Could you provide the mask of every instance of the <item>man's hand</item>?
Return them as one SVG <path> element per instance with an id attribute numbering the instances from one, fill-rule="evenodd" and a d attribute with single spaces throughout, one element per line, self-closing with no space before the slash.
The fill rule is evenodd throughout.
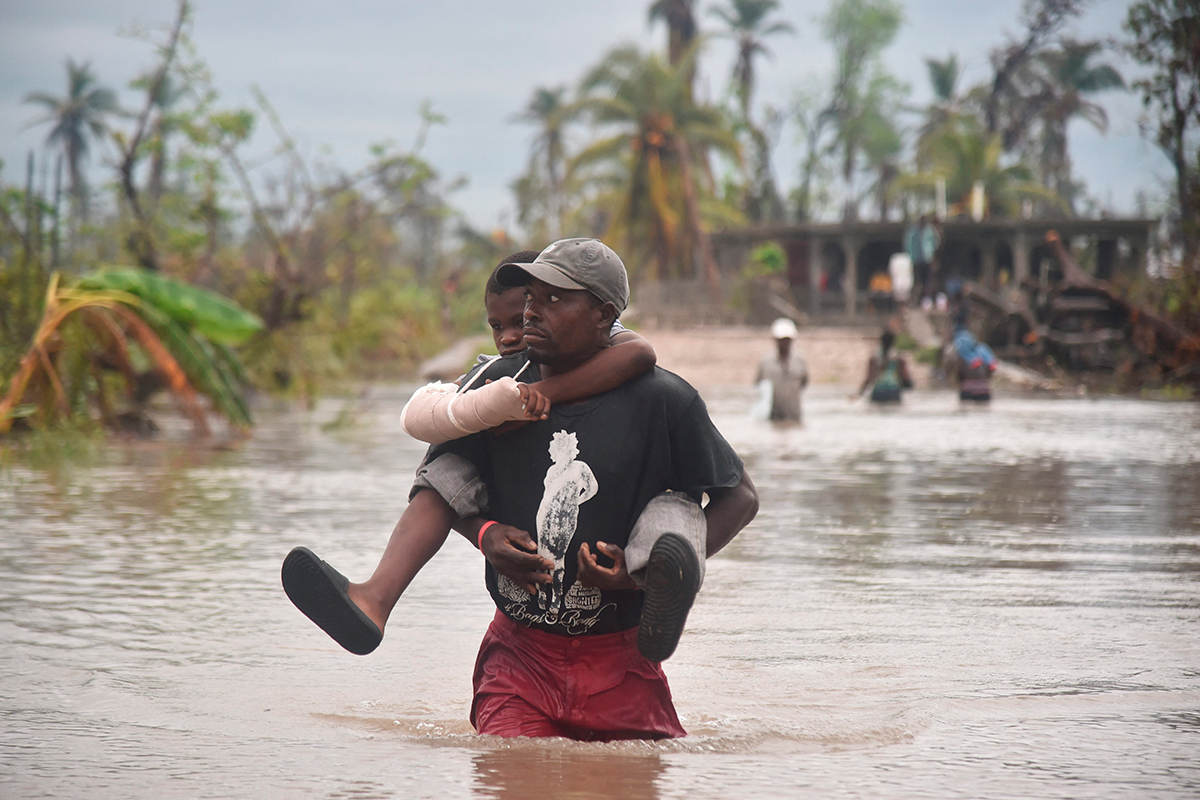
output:
<path id="1" fill-rule="evenodd" d="M 536 545 L 528 533 L 514 527 L 498 523 L 489 527 L 484 533 L 481 543 L 481 550 L 497 572 L 508 577 L 531 594 L 537 594 L 539 585 L 552 583 L 550 572 L 554 566 L 553 562 L 538 555 Z"/>
<path id="2" fill-rule="evenodd" d="M 518 386 L 527 421 L 536 421 L 548 419 L 548 415 L 551 407 L 551 402 L 543 393 L 529 384 L 520 383 Z"/>
<path id="3" fill-rule="evenodd" d="M 597 549 L 615 562 L 612 568 L 600 567 L 595 555 L 591 551 L 587 543 L 582 544 L 578 553 L 578 578 L 583 585 L 604 590 L 629 590 L 639 588 L 627 572 L 623 548 L 602 542 L 597 542 Z"/>

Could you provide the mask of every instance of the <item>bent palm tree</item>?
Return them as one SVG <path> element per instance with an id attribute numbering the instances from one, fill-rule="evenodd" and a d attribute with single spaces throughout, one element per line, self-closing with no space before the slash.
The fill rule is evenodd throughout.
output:
<path id="1" fill-rule="evenodd" d="M 208 433 L 206 414 L 197 397 L 208 396 L 214 410 L 239 429 L 249 427 L 252 421 L 242 394 L 243 375 L 236 357 L 229 347 L 263 328 L 260 319 L 224 298 L 145 270 L 126 268 L 100 272 L 84 277 L 73 287 L 61 287 L 56 273 L 49 283 L 42 320 L 0 403 L 0 434 L 9 429 L 15 416 L 24 416 L 22 400 L 32 401 L 32 411 L 42 405 L 45 418 L 68 417 L 91 399 L 106 424 L 117 424 L 108 393 L 113 384 L 105 370 L 118 372 L 126 394 L 133 401 L 162 384 L 171 391 L 199 434 Z M 151 373 L 139 373 L 129 350 L 134 342 L 153 366 Z M 63 336 L 67 326 L 77 323 L 82 326 L 77 335 Z"/>
<path id="2" fill-rule="evenodd" d="M 113 90 L 95 85 L 96 78 L 91 69 L 90 63 L 76 64 L 71 58 L 66 61 L 68 84 L 67 95 L 59 98 L 45 92 L 34 92 L 26 95 L 23 102 L 43 106 L 49 113 L 30 124 L 37 125 L 52 121 L 53 125 L 47 139 L 48 144 L 59 144 L 62 148 L 67 162 L 70 190 L 82 218 L 87 218 L 86 181 L 81 164 L 87 158 L 89 138 L 101 138 L 107 130 L 106 116 L 118 110 L 117 99 Z"/>
<path id="3" fill-rule="evenodd" d="M 600 203 L 611 214 L 608 235 L 625 237 L 633 256 L 653 255 L 659 277 L 693 275 L 696 252 L 715 294 L 720 294 L 719 279 L 706 225 L 712 221 L 739 219 L 738 213 L 715 198 L 698 179 L 697 158 L 705 148 L 738 161 L 739 147 L 731 129 L 718 108 L 693 102 L 687 80 L 697 52 L 694 46 L 678 65 L 672 66 L 656 54 L 644 55 L 634 46 L 617 47 L 584 77 L 579 109 L 598 125 L 617 129 L 616 134 L 593 143 L 571 161 L 572 173 L 591 171 L 592 184 L 601 187 Z"/>

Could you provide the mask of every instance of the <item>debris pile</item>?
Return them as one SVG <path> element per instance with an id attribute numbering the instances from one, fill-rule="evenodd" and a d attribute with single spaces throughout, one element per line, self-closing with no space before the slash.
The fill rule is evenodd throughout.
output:
<path id="1" fill-rule="evenodd" d="M 1154 312 L 1131 302 L 1109 283 L 1090 276 L 1072 258 L 1054 230 L 1045 236 L 1061 268 L 1062 279 L 1054 283 L 1027 282 L 1019 287 L 998 293 L 974 283 L 966 284 L 963 291 L 971 319 L 971 326 L 993 349 L 999 358 L 1060 377 L 1064 371 L 1088 383 L 1116 381 L 1123 388 L 1180 384 L 1200 387 L 1200 336 L 1191 334 Z"/>

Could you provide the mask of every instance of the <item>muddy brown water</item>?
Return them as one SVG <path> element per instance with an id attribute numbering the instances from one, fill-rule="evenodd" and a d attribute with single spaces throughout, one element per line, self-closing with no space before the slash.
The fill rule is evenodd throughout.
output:
<path id="1" fill-rule="evenodd" d="M 310 546 L 356 580 L 368 575 L 401 509 L 422 450 L 395 423 L 409 386 L 375 390 L 356 427 L 322 430 L 342 405 L 262 412 L 258 433 L 239 450 L 193 452 L 182 444 L 109 446 L 93 461 L 48 471 L 15 462 L 0 477 L 0 797 L 258 797 L 448 798 L 1031 797 L 1183 798 L 1200 796 L 1200 408 L 1190 404 L 999 397 L 990 409 L 963 411 L 951 392 L 914 392 L 902 409 L 882 412 L 847 402 L 842 390 L 817 386 L 806 396 L 804 427 L 779 429 L 750 419 L 751 389 L 705 388 L 715 421 L 745 459 L 761 494 L 762 510 L 752 526 L 714 560 L 677 655 L 665 665 L 688 737 L 674 742 L 585 745 L 558 740 L 509 742 L 476 736 L 467 722 L 473 655 L 491 614 L 479 554 L 458 537 L 447 544 L 403 597 L 379 651 L 365 659 L 346 654 L 293 609 L 279 587 L 279 561 L 296 543 Z"/>

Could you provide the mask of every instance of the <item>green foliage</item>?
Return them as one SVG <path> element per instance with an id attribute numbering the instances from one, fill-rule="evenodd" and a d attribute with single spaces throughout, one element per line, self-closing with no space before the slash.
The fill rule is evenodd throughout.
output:
<path id="1" fill-rule="evenodd" d="M 909 87 L 893 77 L 883 66 L 882 52 L 894 39 L 904 19 L 903 7 L 892 0 L 832 0 L 828 11 L 821 20 L 822 33 L 836 53 L 835 73 L 827 102 L 815 118 L 807 121 L 808 154 L 805 185 L 817 159 L 836 154 L 839 158 L 842 184 L 848 190 L 853 187 L 860 171 L 874 176 L 873 190 L 882 216 L 886 216 L 890 182 L 898 172 L 897 160 L 903 148 L 898 119 Z M 847 192 L 843 213 L 846 218 L 856 218 L 862 197 Z M 801 200 L 806 204 L 810 202 L 810 186 L 804 185 Z"/>
<path id="2" fill-rule="evenodd" d="M 1200 127 L 1200 47 L 1200 5 L 1193 0 L 1141 0 L 1130 5 L 1125 27 L 1133 38 L 1126 49 L 1134 59 L 1150 72 L 1132 85 L 1141 95 L 1153 141 L 1169 159 L 1175 172 L 1174 199 L 1179 222 L 1172 235 L 1183 248 L 1185 270 L 1200 276 L 1200 146 L 1195 135 Z"/>
<path id="3" fill-rule="evenodd" d="M 940 356 L 940 348 L 936 347 L 924 347 L 916 350 L 914 360 L 918 363 L 931 365 L 935 365 L 939 362 Z"/>
<path id="4" fill-rule="evenodd" d="M 626 264 L 636 276 L 640 262 L 654 260 L 658 278 L 693 274 L 692 255 L 704 233 L 703 200 L 712 203 L 716 198 L 700 178 L 699 155 L 705 152 L 740 161 L 740 148 L 731 126 L 719 109 L 693 100 L 689 76 L 696 57 L 695 45 L 674 66 L 655 54 L 645 54 L 632 45 L 614 49 L 584 76 L 581 86 L 580 112 L 610 133 L 574 156 L 570 171 L 596 192 L 596 204 L 610 220 L 605 237 L 627 243 Z M 737 215 L 737 209 L 728 209 L 726 214 Z"/>
<path id="5" fill-rule="evenodd" d="M 0 439 L 0 480 L 10 480 L 11 476 L 3 473 L 15 464 L 36 470 L 56 473 L 76 467 L 94 465 L 102 454 L 103 429 L 88 417 L 75 417 L 56 426 L 50 427 L 34 427 L 29 434 L 18 439 Z"/>
<path id="6" fill-rule="evenodd" d="M 1020 212 L 1020 203 L 1023 198 L 1037 198 L 1056 208 L 1065 208 L 1064 201 L 1032 178 L 1032 170 L 1022 162 L 1006 163 L 1001 138 L 998 134 L 985 134 L 976 118 L 964 115 L 954 115 L 940 128 L 930 134 L 923 142 L 919 162 L 925 165 L 924 171 L 899 177 L 896 182 L 896 191 L 923 192 L 931 196 L 938 179 L 946 180 L 946 195 L 952 205 L 951 216 L 967 215 L 969 207 L 969 197 L 976 180 L 983 183 L 986 201 L 985 216 L 1015 218 Z"/>
<path id="7" fill-rule="evenodd" d="M 52 206 L 31 190 L 34 161 L 29 162 L 27 188 L 23 190 L 0 185 L 0 306 L 0 391 L 4 390 L 42 315 L 48 279 L 47 266 L 57 249 L 58 229 Z"/>
<path id="8" fill-rule="evenodd" d="M 955 98 L 960 71 L 956 55 L 952 54 L 946 59 L 941 61 L 931 58 L 926 58 L 925 61 L 929 72 L 930 80 L 936 98 L 939 103 L 950 103 Z"/>
<path id="9" fill-rule="evenodd" d="M 578 107 L 566 101 L 566 87 L 545 88 L 539 86 L 517 120 L 537 125 L 526 172 L 513 183 L 518 206 L 518 222 L 531 236 L 533 240 L 547 243 L 561 238 L 568 210 L 565 181 L 567 164 L 566 143 L 566 126 L 578 113 Z"/>
<path id="10" fill-rule="evenodd" d="M 68 62 L 65 94 L 32 93 L 26 100 L 46 109 L 50 143 L 61 155 L 74 205 L 32 192 L 32 168 L 24 190 L 0 185 L 0 383 L 12 375 L 41 318 L 49 272 L 74 275 L 96 263 L 147 263 L 157 271 L 115 269 L 79 280 L 76 291 L 127 294 L 194 383 L 231 421 L 249 420 L 240 392 L 246 383 L 310 397 L 350 378 L 400 375 L 461 334 L 482 330 L 482 282 L 499 257 L 520 247 L 503 231 L 474 232 L 450 202 L 466 179 L 443 175 L 425 155 L 426 138 L 447 119 L 424 100 L 414 142 L 374 144 L 366 167 L 350 173 L 308 160 L 262 92 L 254 88 L 255 110 L 224 106 L 191 39 L 190 7 L 183 3 L 177 21 L 178 47 L 168 46 L 155 28 L 140 36 L 155 47 L 157 63 L 129 83 L 145 114 L 116 115 L 115 98 L 87 65 Z M 519 225 L 535 249 L 562 235 L 601 235 L 619 248 L 634 277 L 691 277 L 712 228 L 783 221 L 772 153 L 781 136 L 782 116 L 752 106 L 758 70 L 774 37 L 794 31 L 775 0 L 718 0 L 708 11 L 737 46 L 730 91 L 718 108 L 692 89 L 701 52 L 693 0 L 656 0 L 650 17 L 668 22 L 668 54 L 617 46 L 581 78 L 578 97 L 562 86 L 536 87 L 516 118 L 534 126 L 528 168 L 513 183 Z M 801 222 L 837 213 L 853 217 L 873 201 L 883 217 L 902 192 L 926 198 L 940 177 L 960 210 L 974 182 L 983 181 L 992 217 L 1015 216 L 1023 199 L 1038 199 L 1040 210 L 1064 211 L 1078 183 L 1071 180 L 1065 132 L 1073 118 L 1103 126 L 1104 112 L 1090 94 L 1122 84 L 1097 44 L 1057 38 L 1060 22 L 1078 10 L 1075 0 L 1027 3 L 1027 53 L 998 48 L 991 59 L 994 71 L 1011 62 L 1012 72 L 961 90 L 958 58 L 926 59 L 936 96 L 916 131 L 904 125 L 908 88 L 888 72 L 882 58 L 905 20 L 898 0 L 831 0 L 818 26 L 835 53 L 830 85 L 810 84 L 790 115 L 803 144 L 794 206 Z M 1200 242 L 1196 144 L 1198 11 L 1185 0 L 1139 0 L 1130 9 L 1131 52 L 1149 71 L 1137 86 L 1154 118 L 1156 140 L 1177 166 L 1182 235 Z M 100 391 L 118 389 L 119 376 L 95 377 L 87 362 L 100 343 L 90 326 L 72 321 L 61 328 L 64 348 L 56 358 L 71 408 L 79 414 Z M 112 192 L 114 215 L 90 222 L 80 166 L 106 135 L 124 158 L 103 191 Z M 786 256 L 777 243 L 757 248 L 734 291 L 786 271 Z M 1157 291 L 1159 306 L 1184 318 L 1200 306 L 1191 283 Z M 270 160 L 243 157 L 247 141 L 265 134 L 278 139 Z M 141 370 L 155 366 L 134 346 L 131 355 Z M 591 123 L 590 139 L 574 137 L 578 123 Z M 915 164 L 904 164 L 916 133 Z"/>
<path id="11" fill-rule="evenodd" d="M 141 298 L 154 308 L 164 313 L 173 323 L 195 331 L 216 344 L 239 344 L 263 329 L 262 320 L 226 298 L 198 287 L 191 286 L 150 271 L 128 267 L 115 267 L 83 277 L 77 283 L 78 288 L 98 291 L 113 290 L 122 291 Z"/>
<path id="12" fill-rule="evenodd" d="M 787 264 L 787 255 L 783 248 L 776 242 L 767 242 L 757 247 L 752 251 L 744 274 L 749 278 L 783 274 L 786 270 Z"/>
<path id="13" fill-rule="evenodd" d="M 248 110 L 241 109 L 229 112 L 218 112 L 210 114 L 207 119 L 210 131 L 218 138 L 228 138 L 238 142 L 246 141 L 254 131 L 255 115 Z"/>
<path id="14" fill-rule="evenodd" d="M 249 427 L 252 418 L 242 395 L 245 380 L 235 355 L 225 344 L 243 340 L 262 325 L 256 318 L 220 296 L 143 270 L 125 268 L 88 275 L 69 288 L 60 288 L 57 273 L 50 280 L 44 312 L 36 330 L 25 344 L 20 363 L 0 400 L 0 432 L 7 430 L 13 419 L 31 416 L 22 407 L 33 402 L 37 424 L 70 424 L 89 419 L 94 406 L 105 423 L 116 425 L 120 421 L 111 399 L 114 391 L 122 393 L 138 415 L 157 384 L 170 388 L 201 431 L 206 429 L 203 412 L 195 402 L 193 390 L 211 399 L 214 409 L 237 427 Z"/>
<path id="15" fill-rule="evenodd" d="M 252 424 L 250 412 L 242 395 L 241 368 L 232 352 L 218 341 L 209 341 L 200 326 L 190 330 L 190 319 L 175 315 L 176 307 L 163 308 L 152 302 L 139 303 L 137 310 L 151 325 L 179 363 L 185 374 L 198 391 L 208 397 L 217 411 L 238 426 L 247 427 Z"/>

